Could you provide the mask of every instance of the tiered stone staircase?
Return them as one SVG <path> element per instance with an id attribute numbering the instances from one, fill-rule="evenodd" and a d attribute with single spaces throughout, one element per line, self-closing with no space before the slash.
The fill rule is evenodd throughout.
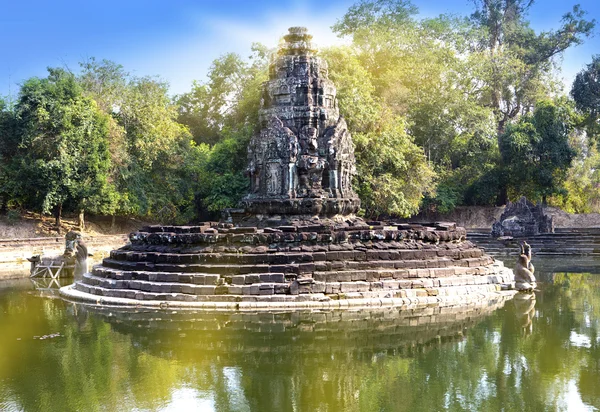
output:
<path id="1" fill-rule="evenodd" d="M 465 239 L 465 230 L 452 224 L 410 225 L 403 224 L 367 225 L 359 221 L 354 225 L 337 227 L 321 225 L 283 226 L 271 228 L 210 226 L 182 227 L 160 226 L 148 227 L 130 235 L 131 244 L 115 251 L 70 289 L 72 298 L 77 298 L 80 291 L 89 301 L 94 295 L 96 300 L 114 303 L 141 302 L 183 302 L 228 307 L 255 303 L 279 305 L 293 303 L 315 302 L 317 306 L 332 306 L 353 300 L 357 306 L 365 302 L 383 304 L 384 299 L 414 299 L 433 304 L 441 298 L 479 294 L 496 291 L 512 282 L 512 272 Z"/>
<path id="2" fill-rule="evenodd" d="M 491 235 L 489 229 L 471 229 L 468 234 L 468 239 L 485 250 L 485 252 L 493 256 L 499 257 L 504 256 L 517 256 L 519 252 L 519 245 L 521 241 L 525 240 L 531 245 L 535 255 L 556 256 L 595 256 L 600 257 L 600 228 L 560 228 L 555 230 L 555 233 L 546 233 L 526 238 L 503 239 L 494 239 Z"/>

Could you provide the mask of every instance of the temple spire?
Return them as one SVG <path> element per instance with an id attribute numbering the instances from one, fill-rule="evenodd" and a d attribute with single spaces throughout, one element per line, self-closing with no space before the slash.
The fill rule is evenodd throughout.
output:
<path id="1" fill-rule="evenodd" d="M 355 173 L 354 147 L 344 119 L 340 117 L 334 84 L 328 77 L 328 64 L 317 55 L 317 51 L 311 42 L 312 37 L 304 27 L 291 27 L 269 68 L 269 79 L 263 86 L 259 116 L 262 128 L 260 132 L 252 138 L 248 150 L 248 173 L 250 180 L 251 192 L 242 200 L 247 212 L 259 214 L 334 215 L 339 214 L 346 215 L 356 213 L 361 205 L 358 197 L 352 189 L 352 177 Z"/>

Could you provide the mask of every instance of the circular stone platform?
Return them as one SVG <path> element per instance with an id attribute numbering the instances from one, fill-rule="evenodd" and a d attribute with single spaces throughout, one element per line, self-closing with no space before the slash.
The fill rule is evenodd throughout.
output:
<path id="1" fill-rule="evenodd" d="M 71 299 L 111 305 L 224 309 L 323 308 L 394 306 L 475 301 L 508 290 L 513 281 L 513 273 L 465 239 L 465 230 L 452 224 L 388 224 L 381 222 L 365 222 L 358 219 L 345 224 L 335 225 L 316 224 L 280 226 L 271 228 L 235 227 L 230 224 L 206 224 L 202 226 L 150 226 L 130 235 L 130 244 L 114 251 L 80 281 L 61 289 L 61 294 Z"/>

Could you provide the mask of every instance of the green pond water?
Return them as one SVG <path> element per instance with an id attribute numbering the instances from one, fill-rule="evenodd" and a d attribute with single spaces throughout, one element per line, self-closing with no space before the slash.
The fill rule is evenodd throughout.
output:
<path id="1" fill-rule="evenodd" d="M 600 406 L 600 273 L 600 261 L 534 258 L 540 286 L 535 300 L 523 294 L 514 300 L 498 300 L 478 306 L 452 310 L 438 309 L 295 313 L 234 313 L 122 311 L 108 308 L 100 310 L 63 301 L 52 291 L 25 281 L 0 282 L 0 411 L 167 411 L 412 411 L 467 410 L 492 411 L 597 410 Z"/>

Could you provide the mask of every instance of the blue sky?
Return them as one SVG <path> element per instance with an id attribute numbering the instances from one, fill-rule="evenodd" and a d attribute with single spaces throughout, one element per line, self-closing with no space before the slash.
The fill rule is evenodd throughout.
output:
<path id="1" fill-rule="evenodd" d="M 328 45 L 341 42 L 329 29 L 355 1 L 351 0 L 294 0 L 239 1 L 233 0 L 162 0 L 119 0 L 90 1 L 80 0 L 26 1 L 0 0 L 0 96 L 11 94 L 14 98 L 22 81 L 33 76 L 46 77 L 46 66 L 66 66 L 74 71 L 78 70 L 78 63 L 90 57 L 112 60 L 124 66 L 128 72 L 138 75 L 157 75 L 170 83 L 173 94 L 189 91 L 193 80 L 204 80 L 212 60 L 227 52 L 235 52 L 248 56 L 252 42 L 261 42 L 273 48 L 289 26 L 303 25 L 308 27 L 317 45 Z M 600 0 L 561 1 L 557 0 L 537 0 L 528 16 L 535 31 L 557 28 L 562 15 L 578 2 L 588 13 L 588 17 L 599 21 L 595 38 L 588 39 L 585 44 L 566 52 L 563 61 L 563 76 L 567 84 L 571 83 L 575 74 L 590 62 L 593 54 L 600 54 Z M 414 0 L 422 16 L 435 16 L 442 13 L 469 15 L 473 9 L 470 0 Z"/>

